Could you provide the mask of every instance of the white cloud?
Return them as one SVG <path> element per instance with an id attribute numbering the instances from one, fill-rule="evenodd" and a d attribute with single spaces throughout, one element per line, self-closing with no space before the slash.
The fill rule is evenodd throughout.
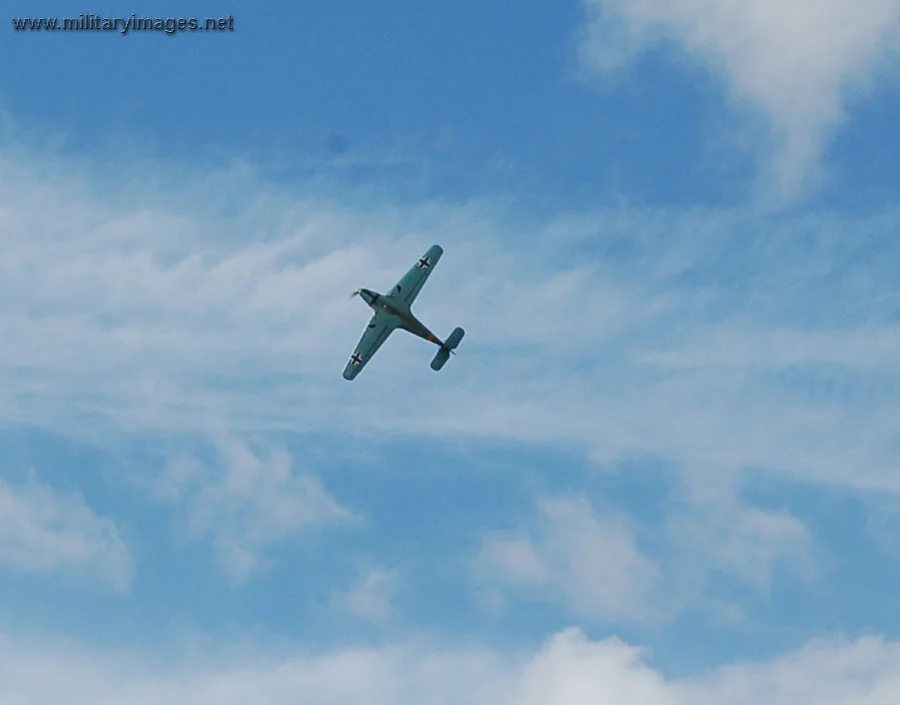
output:
<path id="1" fill-rule="evenodd" d="M 900 697 L 900 673 L 898 667 L 900 648 L 896 642 L 887 642 L 881 638 L 867 637 L 853 642 L 813 640 L 799 650 L 768 663 L 747 663 L 722 667 L 710 678 L 687 684 L 680 688 L 687 702 L 719 703 L 724 702 L 747 705 L 765 702 L 775 705 L 804 702 L 814 705 L 886 705 Z"/>
<path id="2" fill-rule="evenodd" d="M 733 483 L 725 482 L 724 489 L 701 486 L 691 490 L 678 507 L 657 518 L 666 529 L 654 531 L 654 552 L 643 552 L 624 518 L 615 510 L 594 508 L 585 498 L 542 500 L 538 519 L 516 532 L 489 532 L 484 539 L 474 565 L 478 596 L 490 606 L 501 606 L 507 597 L 554 601 L 582 619 L 620 622 L 667 619 L 685 609 L 709 603 L 711 617 L 716 610 L 734 614 L 738 608 L 728 603 L 712 605 L 717 595 L 710 588 L 710 576 L 718 575 L 754 590 L 759 598 L 769 599 L 776 574 L 809 580 L 821 567 L 813 538 L 805 525 L 786 511 L 770 511 L 742 504 L 733 494 Z"/>
<path id="3" fill-rule="evenodd" d="M 476 566 L 480 579 L 537 589 L 539 595 L 559 600 L 580 616 L 611 620 L 638 619 L 652 612 L 650 599 L 657 575 L 656 566 L 642 555 L 633 536 L 621 517 L 598 517 L 588 502 L 581 497 L 541 500 L 539 522 L 533 531 L 509 536 L 494 533 L 486 538 L 478 556 Z"/>
<path id="4" fill-rule="evenodd" d="M 60 492 L 30 476 L 24 484 L 19 485 L 0 479 L 0 564 L 11 570 L 32 573 L 63 573 L 82 579 L 98 580 L 120 591 L 128 590 L 131 582 L 131 564 L 129 551 L 112 520 L 96 515 L 78 494 Z"/>
<path id="5" fill-rule="evenodd" d="M 271 452 L 267 457 L 255 453 L 244 443 L 231 439 L 220 439 L 217 445 L 220 463 L 206 466 L 194 457 L 180 457 L 171 463 L 157 487 L 162 497 L 175 501 L 182 500 L 187 510 L 189 532 L 196 539 L 211 537 L 224 567 L 235 582 L 242 582 L 261 567 L 264 549 L 270 544 L 317 528 L 340 525 L 354 521 L 354 516 L 331 497 L 316 477 L 294 472 L 290 455 L 284 452 Z"/>
<path id="6" fill-rule="evenodd" d="M 592 641 L 575 629 L 556 634 L 538 652 L 509 655 L 476 648 L 442 649 L 426 642 L 376 649 L 344 649 L 322 654 L 287 652 L 275 655 L 266 651 L 226 657 L 209 654 L 180 659 L 169 666 L 157 659 L 119 652 L 113 655 L 12 637 L 0 639 L 0 676 L 4 685 L 4 702 L 13 705 L 48 705 L 62 700 L 73 705 L 147 705 L 163 702 L 173 705 L 226 705 L 252 700 L 276 705 L 299 702 L 335 705 L 395 705 L 399 704 L 444 705 L 463 702 L 481 705 L 589 705 L 610 702 L 619 705 L 796 705 L 888 705 L 900 698 L 900 645 L 874 637 L 852 641 L 815 641 L 773 660 L 729 665 L 692 679 L 672 679 L 647 664 L 641 651 L 614 638 Z"/>
<path id="7" fill-rule="evenodd" d="M 669 0 L 583 0 L 589 17 L 581 49 L 586 66 L 605 74 L 623 66 L 641 50 L 663 39 L 672 39 L 728 85 L 737 107 L 752 106 L 771 126 L 772 192 L 779 197 L 793 197 L 808 183 L 836 127 L 844 120 L 848 99 L 852 91 L 866 88 L 883 62 L 900 49 L 900 0 L 876 0 L 864 3 L 849 0 Z"/>
<path id="8" fill-rule="evenodd" d="M 673 518 L 668 525 L 672 548 L 668 561 L 673 572 L 685 593 L 676 597 L 675 602 L 695 599 L 704 592 L 706 580 L 713 572 L 723 574 L 756 590 L 761 597 L 770 597 L 774 577 L 779 571 L 794 578 L 807 579 L 815 575 L 820 566 L 814 542 L 810 532 L 804 524 L 786 511 L 768 511 L 755 507 L 744 506 L 733 500 L 729 502 L 705 503 L 689 507 L 684 514 Z M 670 584 L 670 596 L 676 585 Z"/>
<path id="9" fill-rule="evenodd" d="M 615 639 L 591 642 L 575 629 L 560 633 L 552 638 L 541 652 L 532 658 L 521 671 L 521 685 L 515 703 L 523 705 L 592 705 L 599 702 L 613 702 L 623 705 L 674 705 L 678 702 L 666 681 L 643 662 L 640 651 Z"/>
<path id="10" fill-rule="evenodd" d="M 397 587 L 399 577 L 396 571 L 376 569 L 365 572 L 360 578 L 354 588 L 347 593 L 339 596 L 335 602 L 336 606 L 357 617 L 376 623 L 386 623 L 391 617 L 393 613 L 392 601 Z"/>

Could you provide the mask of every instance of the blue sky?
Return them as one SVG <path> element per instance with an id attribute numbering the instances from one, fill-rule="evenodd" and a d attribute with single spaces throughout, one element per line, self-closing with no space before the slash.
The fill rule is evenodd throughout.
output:
<path id="1" fill-rule="evenodd" d="M 265 3 L 206 3 L 197 15 L 234 15 L 235 32 L 222 35 L 11 32 L 0 46 L 0 219 L 3 346 L 0 355 L 0 675 L 5 703 L 189 703 L 562 703 L 884 703 L 900 695 L 898 436 L 898 169 L 896 65 L 900 2 L 777 2 L 592 0 L 535 2 L 319 3 L 285 9 Z M 368 317 L 363 305 L 346 297 L 358 285 L 385 291 L 435 241 L 446 251 L 415 308 L 439 334 L 466 327 L 459 355 L 437 376 L 426 345 L 410 336 L 394 336 L 352 385 L 339 374 Z M 93 8 L 110 15 L 185 16 L 179 3 Z M 70 16 L 82 10 L 49 2 L 12 12 Z"/>

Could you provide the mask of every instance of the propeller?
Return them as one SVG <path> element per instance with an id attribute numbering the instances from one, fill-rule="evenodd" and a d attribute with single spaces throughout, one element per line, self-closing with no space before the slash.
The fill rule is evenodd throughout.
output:
<path id="1" fill-rule="evenodd" d="M 354 292 L 352 292 L 349 298 L 352 299 L 358 296 L 359 296 L 361 289 L 357 288 Z"/>

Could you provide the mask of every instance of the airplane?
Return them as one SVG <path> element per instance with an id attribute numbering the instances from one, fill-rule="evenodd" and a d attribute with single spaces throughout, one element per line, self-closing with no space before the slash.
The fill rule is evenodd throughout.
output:
<path id="1" fill-rule="evenodd" d="M 375 311 L 343 372 L 343 378 L 352 382 L 395 329 L 403 329 L 440 347 L 430 365 L 432 370 L 438 371 L 443 367 L 462 339 L 466 331 L 459 327 L 455 328 L 446 340 L 442 341 L 417 319 L 410 309 L 426 281 L 443 254 L 442 248 L 438 245 L 433 245 L 396 284 L 386 296 L 365 288 L 359 288 L 350 297 L 359 296 Z"/>

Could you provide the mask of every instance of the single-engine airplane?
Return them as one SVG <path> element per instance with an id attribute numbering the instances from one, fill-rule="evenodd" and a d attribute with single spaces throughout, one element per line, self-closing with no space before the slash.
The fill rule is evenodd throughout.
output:
<path id="1" fill-rule="evenodd" d="M 442 341 L 418 320 L 411 310 L 412 305 L 431 272 L 442 256 L 444 250 L 438 245 L 433 245 L 399 281 L 386 296 L 365 288 L 357 289 L 350 297 L 359 296 L 375 311 L 343 372 L 344 380 L 353 380 L 395 329 L 401 328 L 440 347 L 431 363 L 431 369 L 438 371 L 443 367 L 462 339 L 465 333 L 461 327 L 456 327 L 446 340 Z"/>

